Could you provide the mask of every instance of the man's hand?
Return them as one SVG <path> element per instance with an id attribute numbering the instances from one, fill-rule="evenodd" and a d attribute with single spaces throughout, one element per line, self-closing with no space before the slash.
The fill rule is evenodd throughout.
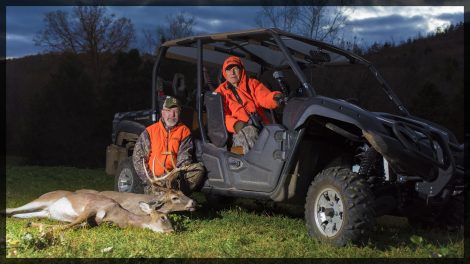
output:
<path id="1" fill-rule="evenodd" d="M 276 93 L 273 97 L 273 100 L 276 101 L 277 105 L 277 107 L 279 107 L 285 103 L 285 99 L 286 99 L 284 95 L 285 94 L 280 93 Z"/>
<path id="2" fill-rule="evenodd" d="M 234 129 L 236 134 L 237 133 L 249 124 L 247 123 L 242 121 L 237 121 L 234 125 Z"/>

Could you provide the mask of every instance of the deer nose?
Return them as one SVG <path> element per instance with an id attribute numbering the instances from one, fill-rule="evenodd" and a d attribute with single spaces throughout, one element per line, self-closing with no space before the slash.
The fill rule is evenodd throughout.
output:
<path id="1" fill-rule="evenodd" d="M 186 205 L 186 209 L 188 209 L 190 211 L 194 211 L 197 204 L 195 200 L 191 199 L 190 200 Z"/>
<path id="2" fill-rule="evenodd" d="M 174 229 L 172 228 L 170 229 L 168 229 L 164 230 L 164 233 L 169 234 L 169 233 L 173 233 L 174 231 Z"/>

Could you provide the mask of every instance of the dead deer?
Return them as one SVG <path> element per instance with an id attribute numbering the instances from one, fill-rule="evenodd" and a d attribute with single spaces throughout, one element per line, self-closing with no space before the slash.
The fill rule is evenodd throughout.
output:
<path id="1" fill-rule="evenodd" d="M 196 202 L 182 193 L 181 191 L 172 189 L 162 188 L 152 194 L 141 194 L 121 192 L 111 191 L 103 191 L 99 192 L 95 190 L 85 189 L 76 190 L 77 193 L 92 193 L 102 195 L 112 199 L 119 203 L 124 208 L 135 214 L 142 214 L 143 212 L 139 206 L 139 202 L 146 202 L 153 209 L 162 213 L 169 213 L 179 211 L 194 211 L 196 207 Z"/>
<path id="2" fill-rule="evenodd" d="M 6 208 L 6 215 L 19 218 L 47 218 L 60 221 L 69 222 L 69 224 L 60 226 L 52 226 L 61 230 L 75 227 L 90 220 L 94 221 L 98 225 L 103 222 L 111 222 L 122 228 L 129 226 L 150 229 L 155 232 L 166 233 L 174 231 L 170 221 L 165 214 L 153 210 L 148 203 L 142 202 L 138 202 L 140 209 L 147 215 L 141 215 L 135 214 L 121 207 L 118 202 L 110 198 L 100 195 L 92 193 L 76 193 L 60 190 L 47 193 L 29 203 L 17 208 Z"/>

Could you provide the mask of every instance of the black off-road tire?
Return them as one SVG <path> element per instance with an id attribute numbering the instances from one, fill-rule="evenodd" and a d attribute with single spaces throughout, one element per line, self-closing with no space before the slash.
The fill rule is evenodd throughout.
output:
<path id="1" fill-rule="evenodd" d="M 373 207 L 374 197 L 368 186 L 363 179 L 349 169 L 342 167 L 333 167 L 324 170 L 317 175 L 309 188 L 306 199 L 305 210 L 305 219 L 309 235 L 323 242 L 326 242 L 338 246 L 343 246 L 350 242 L 356 244 L 363 242 L 367 239 L 370 232 L 375 229 L 375 213 Z M 322 228 L 322 225 L 331 228 L 331 232 Z"/>
<path id="2" fill-rule="evenodd" d="M 115 177 L 115 191 L 122 192 L 140 193 L 144 193 L 144 186 L 142 180 L 138 177 L 133 165 L 132 157 L 128 157 L 121 161 L 116 172 Z"/>

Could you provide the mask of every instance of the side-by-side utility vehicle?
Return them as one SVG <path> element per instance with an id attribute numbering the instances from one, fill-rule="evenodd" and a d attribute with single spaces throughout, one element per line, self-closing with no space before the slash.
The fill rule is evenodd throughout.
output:
<path id="1" fill-rule="evenodd" d="M 374 228 L 376 217 L 386 214 L 407 217 L 411 225 L 428 225 L 435 224 L 458 227 L 463 225 L 464 191 L 464 147 L 448 129 L 410 114 L 384 79 L 370 62 L 355 54 L 332 45 L 275 29 L 257 29 L 244 31 L 197 36 L 167 41 L 159 48 L 153 71 L 152 86 L 152 107 L 147 110 L 115 114 L 113 122 L 112 144 L 107 148 L 107 173 L 115 175 L 116 189 L 122 192 L 142 192 L 141 183 L 132 166 L 131 157 L 134 143 L 144 128 L 158 120 L 160 103 L 165 95 L 173 95 L 183 102 L 181 120 L 192 129 L 195 145 L 195 155 L 206 167 L 207 177 L 200 191 L 206 194 L 208 201 L 222 201 L 238 197 L 279 202 L 304 204 L 306 225 L 309 234 L 315 238 L 340 246 L 363 241 Z M 221 96 L 213 91 L 223 80 L 221 69 L 224 60 L 231 55 L 242 58 L 248 75 L 259 80 L 272 90 L 282 91 L 287 99 L 283 107 L 266 111 L 273 122 L 263 127 L 253 148 L 244 155 L 231 148 L 231 135 L 226 131 Z M 369 111 L 361 102 L 372 108 L 388 104 L 393 111 Z M 383 90 L 385 96 L 376 93 L 372 81 Z M 334 92 L 346 92 L 346 97 L 335 96 Z"/>

